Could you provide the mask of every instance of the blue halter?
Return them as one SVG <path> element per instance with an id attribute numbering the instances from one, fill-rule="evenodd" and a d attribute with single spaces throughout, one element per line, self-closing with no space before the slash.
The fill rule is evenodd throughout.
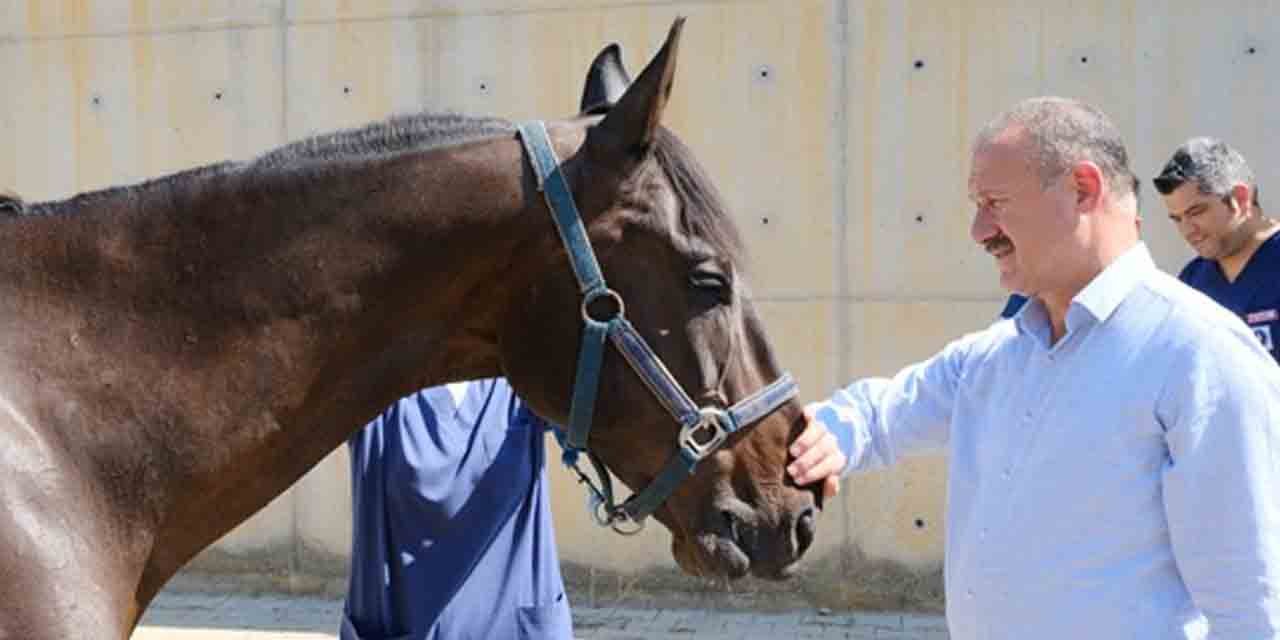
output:
<path id="1" fill-rule="evenodd" d="M 797 394 L 797 386 L 789 373 L 725 410 L 716 406 L 697 407 L 659 358 L 625 317 L 625 306 L 621 296 L 607 287 L 572 195 L 542 121 L 531 121 L 518 126 L 519 135 L 568 255 L 583 296 L 581 310 L 584 328 L 572 398 L 567 433 L 556 431 L 565 454 L 564 461 L 589 488 L 592 513 L 599 524 L 623 533 L 637 533 L 647 519 L 674 491 L 680 482 L 692 474 L 698 462 L 718 449 L 731 434 L 768 415 Z M 681 426 L 676 442 L 677 448 L 658 475 L 646 488 L 619 504 L 614 501 L 611 479 L 603 462 L 587 448 L 600 377 L 606 339 L 610 339 L 652 393 Z M 578 466 L 578 453 L 586 453 L 600 479 L 598 486 Z M 607 301 L 611 316 L 596 319 L 589 310 L 598 301 Z"/>

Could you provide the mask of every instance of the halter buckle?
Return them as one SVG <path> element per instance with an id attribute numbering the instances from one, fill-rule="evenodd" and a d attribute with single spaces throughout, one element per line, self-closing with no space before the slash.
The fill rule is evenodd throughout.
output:
<path id="1" fill-rule="evenodd" d="M 730 427 L 732 423 L 732 417 L 724 410 L 713 407 L 705 407 L 699 410 L 699 417 L 698 421 L 684 427 L 680 431 L 677 437 L 678 445 L 696 460 L 700 461 L 720 447 L 732 431 Z"/>

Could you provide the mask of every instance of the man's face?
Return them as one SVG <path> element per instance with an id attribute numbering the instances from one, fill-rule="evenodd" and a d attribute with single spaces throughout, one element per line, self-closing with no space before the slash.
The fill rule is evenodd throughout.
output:
<path id="1" fill-rule="evenodd" d="M 1232 255 L 1241 249 L 1242 244 L 1238 231 L 1245 220 L 1245 215 L 1233 200 L 1210 194 L 1201 193 L 1195 181 L 1187 181 L 1170 193 L 1162 196 L 1170 218 L 1184 239 L 1202 258 L 1216 260 Z"/>
<path id="2" fill-rule="evenodd" d="M 970 236 L 996 259 L 1001 285 L 1008 290 L 1034 296 L 1053 286 L 1054 263 L 1063 258 L 1063 239 L 1071 233 L 1072 192 L 1065 187 L 1066 179 L 1061 175 L 1046 188 L 1042 187 L 1042 179 L 1020 142 L 997 140 L 978 148 L 973 155 L 969 183 L 969 194 L 976 207 Z"/>

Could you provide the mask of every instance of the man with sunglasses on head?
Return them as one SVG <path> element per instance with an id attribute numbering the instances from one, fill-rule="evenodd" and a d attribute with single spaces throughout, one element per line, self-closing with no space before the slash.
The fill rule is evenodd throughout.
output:
<path id="1" fill-rule="evenodd" d="M 1275 359 L 1280 360 L 1280 227 L 1280 222 L 1265 216 L 1260 203 L 1255 176 L 1240 153 L 1222 141 L 1207 137 L 1197 137 L 1188 140 L 1178 148 L 1153 182 L 1179 232 L 1198 255 L 1178 274 L 1181 280 L 1204 293 L 1242 318 Z"/>

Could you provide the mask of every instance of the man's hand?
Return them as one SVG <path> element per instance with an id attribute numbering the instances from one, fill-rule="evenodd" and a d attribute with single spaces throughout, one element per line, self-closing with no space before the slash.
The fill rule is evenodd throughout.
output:
<path id="1" fill-rule="evenodd" d="M 846 455 L 840 450 L 837 439 L 815 415 L 821 404 L 812 402 L 804 408 L 806 426 L 800 435 L 790 448 L 790 453 L 794 459 L 787 470 L 797 485 L 804 486 L 820 480 L 824 482 L 823 495 L 828 498 L 835 496 L 839 491 L 839 475 L 844 469 L 847 463 Z"/>

